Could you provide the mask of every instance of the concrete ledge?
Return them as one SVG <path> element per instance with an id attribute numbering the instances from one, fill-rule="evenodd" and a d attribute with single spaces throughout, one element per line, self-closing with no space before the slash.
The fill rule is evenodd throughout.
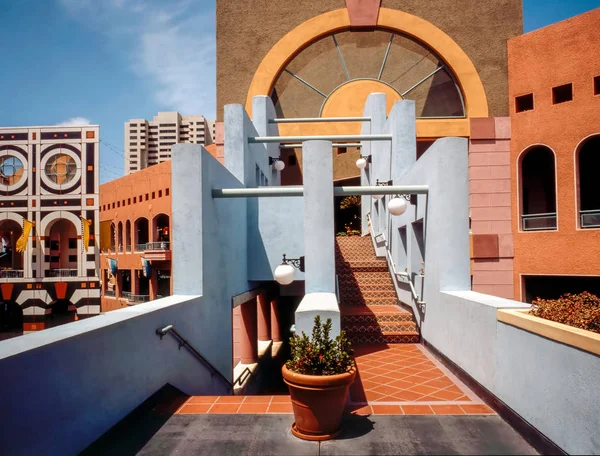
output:
<path id="1" fill-rule="evenodd" d="M 314 325 L 314 320 L 317 315 L 320 315 L 323 324 L 328 318 L 332 318 L 332 326 L 331 337 L 334 338 L 338 336 L 341 330 L 340 311 L 335 293 L 309 293 L 304 296 L 295 313 L 295 326 L 296 332 L 299 336 L 303 332 L 310 336 Z"/>
<path id="2" fill-rule="evenodd" d="M 529 314 L 529 310 L 519 310 L 497 309 L 497 320 L 524 330 L 573 347 L 592 353 L 596 355 L 600 355 L 600 334 L 545 319 Z"/>

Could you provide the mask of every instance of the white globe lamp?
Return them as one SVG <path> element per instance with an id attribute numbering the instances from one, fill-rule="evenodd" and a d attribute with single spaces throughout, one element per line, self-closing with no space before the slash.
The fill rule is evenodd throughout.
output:
<path id="1" fill-rule="evenodd" d="M 291 283 L 294 279 L 295 272 L 294 267 L 288 264 L 282 263 L 275 269 L 274 273 L 274 277 L 277 282 L 281 285 L 287 285 Z"/>
<path id="2" fill-rule="evenodd" d="M 388 208 L 390 213 L 395 216 L 399 216 L 406 212 L 408 206 L 408 202 L 404 198 L 400 197 L 393 197 L 388 203 Z"/>
<path id="3" fill-rule="evenodd" d="M 285 168 L 285 163 L 281 160 L 279 159 L 275 161 L 274 160 L 273 167 L 275 170 L 280 172 L 281 171 Z"/>
<path id="4" fill-rule="evenodd" d="M 384 197 L 383 196 L 382 194 L 373 194 L 372 196 L 371 194 L 373 200 L 378 200 Z"/>
<path id="5" fill-rule="evenodd" d="M 366 168 L 367 164 L 367 160 L 364 158 L 359 158 L 356 162 L 357 169 L 358 168 L 362 170 Z"/>

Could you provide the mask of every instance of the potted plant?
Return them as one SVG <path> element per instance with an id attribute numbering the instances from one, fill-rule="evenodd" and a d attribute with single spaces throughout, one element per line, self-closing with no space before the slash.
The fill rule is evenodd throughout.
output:
<path id="1" fill-rule="evenodd" d="M 334 339 L 329 338 L 333 322 L 329 317 L 324 325 L 321 321 L 320 316 L 316 316 L 311 338 L 304 333 L 295 335 L 290 339 L 291 351 L 291 358 L 282 368 L 283 378 L 289 389 L 292 402 L 295 421 L 292 426 L 292 433 L 299 438 L 307 440 L 327 440 L 339 436 L 348 391 L 356 376 L 356 371 L 351 346 L 343 331 Z"/>

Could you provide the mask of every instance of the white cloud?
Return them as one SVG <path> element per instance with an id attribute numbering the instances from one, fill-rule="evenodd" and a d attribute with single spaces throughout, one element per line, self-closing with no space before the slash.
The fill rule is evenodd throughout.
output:
<path id="1" fill-rule="evenodd" d="M 176 110 L 186 114 L 200 114 L 214 118 L 216 109 L 216 50 L 214 1 L 165 0 L 60 0 L 61 4 L 75 17 L 94 18 L 96 28 L 103 31 L 118 49 L 127 53 L 133 71 L 141 78 L 148 80 L 159 109 Z"/>
<path id="2" fill-rule="evenodd" d="M 84 117 L 74 117 L 66 120 L 55 125 L 58 126 L 82 126 L 89 125 L 91 124 L 90 120 Z"/>

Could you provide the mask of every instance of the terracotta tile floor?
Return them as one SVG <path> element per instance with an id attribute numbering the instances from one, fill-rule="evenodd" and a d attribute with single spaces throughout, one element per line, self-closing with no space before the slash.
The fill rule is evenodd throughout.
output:
<path id="1" fill-rule="evenodd" d="M 367 346 L 355 348 L 355 358 L 358 369 L 357 378 L 350 390 L 348 408 L 352 413 L 360 415 L 381 414 L 494 414 L 478 397 L 453 375 L 420 344 L 391 344 L 389 345 Z"/>
<path id="2" fill-rule="evenodd" d="M 358 415 L 431 415 L 496 414 L 471 391 L 442 365 L 420 344 L 391 344 L 378 346 L 359 347 L 355 349 L 355 357 L 358 369 L 357 379 L 351 387 L 347 405 L 347 412 Z M 192 396 L 177 410 L 176 414 L 292 414 L 292 405 L 289 395 L 266 396 Z"/>

